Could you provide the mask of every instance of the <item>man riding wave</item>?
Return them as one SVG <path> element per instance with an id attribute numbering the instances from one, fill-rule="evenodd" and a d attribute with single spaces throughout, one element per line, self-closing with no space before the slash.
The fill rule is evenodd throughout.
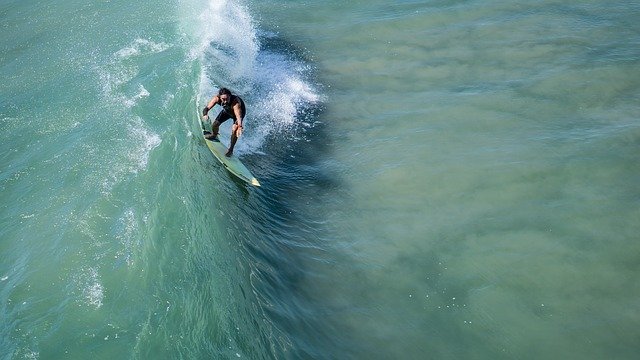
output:
<path id="1" fill-rule="evenodd" d="M 225 88 L 221 88 L 216 96 L 214 96 L 204 108 L 202 114 L 204 120 L 208 120 L 208 113 L 216 104 L 221 106 L 222 109 L 212 124 L 212 132 L 204 131 L 205 138 L 211 140 L 218 141 L 217 137 L 220 125 L 230 118 L 234 121 L 232 128 L 231 140 L 228 152 L 224 155 L 228 157 L 232 156 L 234 147 L 243 130 L 243 120 L 246 114 L 246 108 L 243 100 L 238 95 L 233 95 L 229 89 Z"/>

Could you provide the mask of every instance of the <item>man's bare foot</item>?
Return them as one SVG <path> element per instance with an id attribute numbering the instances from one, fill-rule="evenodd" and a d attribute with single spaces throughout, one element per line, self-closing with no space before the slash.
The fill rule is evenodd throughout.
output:
<path id="1" fill-rule="evenodd" d="M 232 150 L 228 150 L 226 154 L 224 155 L 227 157 L 231 157 L 233 155 L 233 151 Z"/>
<path id="2" fill-rule="evenodd" d="M 213 141 L 217 140 L 217 134 L 209 133 L 207 135 L 206 133 L 204 137 L 209 140 L 215 140 Z"/>

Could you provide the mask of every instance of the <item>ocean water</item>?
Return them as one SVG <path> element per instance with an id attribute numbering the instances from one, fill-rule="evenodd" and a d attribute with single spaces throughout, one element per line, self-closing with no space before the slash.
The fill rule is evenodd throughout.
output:
<path id="1" fill-rule="evenodd" d="M 541 1 L 230 1 L 226 0 L 78 1 L 5 0 L 0 5 L 0 138 L 0 359 L 635 359 L 640 349 L 640 168 L 640 3 L 626 0 Z M 245 131 L 235 150 L 264 186 L 255 189 L 238 182 L 216 162 L 201 138 L 198 112 L 221 85 L 241 94 L 248 107 Z M 228 142 L 230 124 L 224 124 L 220 137 Z"/>

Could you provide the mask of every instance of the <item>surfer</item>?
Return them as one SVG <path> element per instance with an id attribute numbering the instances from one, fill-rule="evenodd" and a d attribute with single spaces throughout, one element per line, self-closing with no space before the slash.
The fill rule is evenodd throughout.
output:
<path id="1" fill-rule="evenodd" d="M 244 102 L 239 96 L 233 95 L 229 89 L 225 88 L 221 88 L 216 96 L 214 96 L 203 110 L 203 119 L 208 120 L 208 113 L 216 104 L 221 106 L 222 108 L 212 124 L 212 132 L 204 131 L 205 138 L 212 140 L 217 140 L 218 133 L 220 125 L 230 118 L 234 121 L 232 128 L 231 140 L 229 148 L 225 156 L 229 157 L 232 156 L 234 147 L 237 140 L 241 135 L 243 128 L 243 119 L 246 113 L 246 110 Z"/>

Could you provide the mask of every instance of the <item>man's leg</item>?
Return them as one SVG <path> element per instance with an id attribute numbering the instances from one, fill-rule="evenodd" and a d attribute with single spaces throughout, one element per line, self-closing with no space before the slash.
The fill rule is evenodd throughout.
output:
<path id="1" fill-rule="evenodd" d="M 230 145 L 228 152 L 225 154 L 228 158 L 229 157 L 233 154 L 233 150 L 236 143 L 238 139 L 237 132 L 238 128 L 237 124 L 234 123 L 233 128 L 232 126 L 232 131 Z"/>
<path id="2" fill-rule="evenodd" d="M 211 126 L 211 134 L 205 135 L 205 139 L 206 138 L 210 140 L 213 140 L 218 138 L 218 132 L 220 129 L 220 124 L 221 124 L 229 119 L 229 115 L 223 111 L 220 111 L 220 112 Z"/>

